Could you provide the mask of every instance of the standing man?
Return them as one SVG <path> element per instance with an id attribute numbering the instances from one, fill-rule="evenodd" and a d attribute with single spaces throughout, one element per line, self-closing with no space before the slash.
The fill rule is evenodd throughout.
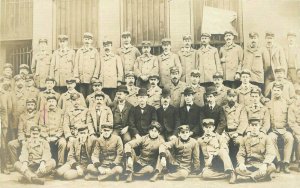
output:
<path id="1" fill-rule="evenodd" d="M 74 71 L 75 55 L 75 51 L 69 48 L 68 45 L 68 36 L 64 35 L 59 35 L 58 37 L 59 45 L 59 49 L 55 50 L 52 56 L 50 70 L 50 77 L 54 78 L 56 82 L 57 91 L 61 94 L 67 91 L 66 84 L 66 80 L 69 78 L 74 76 Z"/>
<path id="2" fill-rule="evenodd" d="M 48 96 L 52 96 L 54 95 L 57 101 L 59 100 L 60 96 L 60 94 L 54 90 L 56 83 L 55 79 L 51 77 L 47 77 L 44 84 L 46 88 L 45 90 L 40 92 L 38 98 L 37 105 L 37 109 L 40 110 L 45 109 L 46 103 L 47 100 L 46 100 Z"/>
<path id="3" fill-rule="evenodd" d="M 29 68 L 30 67 L 26 64 L 20 64 L 19 69 L 19 75 L 21 75 L 22 79 L 26 80 L 25 79 L 26 75 L 28 75 L 30 71 Z"/>
<path id="4" fill-rule="evenodd" d="M 180 120 L 180 125 L 188 125 L 190 129 L 190 135 L 191 137 L 196 139 L 197 138 L 204 133 L 202 128 L 200 128 L 200 120 L 199 116 L 201 108 L 197 105 L 194 102 L 194 95 L 195 93 L 192 87 L 187 87 L 182 94 L 183 94 L 184 98 L 184 104 L 181 108 L 180 106 L 179 114 Z"/>
<path id="5" fill-rule="evenodd" d="M 197 52 L 197 62 L 196 69 L 200 70 L 201 76 L 200 82 L 202 86 L 207 87 L 212 85 L 213 79 L 213 75 L 217 72 L 223 73 L 222 67 L 221 66 L 219 54 L 217 49 L 209 44 L 211 35 L 207 33 L 202 33 L 201 36 L 201 46 L 199 50 Z"/>
<path id="6" fill-rule="evenodd" d="M 29 74 L 25 76 L 25 82 L 26 88 L 25 86 L 26 93 L 26 97 L 29 98 L 35 98 L 37 101 L 40 90 L 35 87 L 34 76 L 31 74 Z"/>
<path id="7" fill-rule="evenodd" d="M 56 165 L 55 161 L 51 157 L 50 147 L 47 141 L 40 137 L 40 128 L 37 126 L 32 126 L 30 129 L 30 138 L 23 144 L 21 154 L 18 161 L 14 164 L 16 170 L 23 175 L 19 181 L 19 182 L 24 183 L 40 184 L 43 185 L 44 181 L 43 177 L 47 175 L 54 169 Z"/>
<path id="8" fill-rule="evenodd" d="M 140 52 L 136 47 L 132 46 L 131 41 L 131 33 L 127 31 L 126 31 L 121 34 L 122 46 L 122 47 L 118 49 L 116 54 L 121 57 L 122 62 L 124 70 L 124 74 L 126 74 L 130 71 L 133 71 L 134 69 L 134 64 L 136 60 L 139 56 L 141 56 Z"/>
<path id="9" fill-rule="evenodd" d="M 279 83 L 279 84 L 275 83 L 277 84 L 274 84 L 272 89 L 273 97 L 271 100 L 267 105 L 270 112 L 271 120 L 271 131 L 269 134 L 275 148 L 276 153 L 278 162 L 277 165 L 277 172 L 280 172 L 282 170 L 286 173 L 290 173 L 289 166 L 290 161 L 292 153 L 293 146 L 294 140 L 292 133 L 287 129 L 291 129 L 290 128 L 288 124 L 288 109 L 289 107 L 287 102 L 284 98 L 282 92 L 283 94 L 283 85 Z M 283 138 L 284 142 L 283 148 L 284 152 L 282 160 L 278 147 L 278 137 L 279 137 Z"/>
<path id="10" fill-rule="evenodd" d="M 86 123 L 88 127 L 90 136 L 91 136 L 92 140 L 96 140 L 99 136 L 100 137 L 102 125 L 105 124 L 110 123 L 108 124 L 113 124 L 113 115 L 110 108 L 109 107 L 105 105 L 105 96 L 102 94 L 96 94 L 95 97 L 95 105 L 89 109 L 89 113 L 87 114 L 87 118 Z"/>
<path id="11" fill-rule="evenodd" d="M 176 108 L 170 104 L 171 99 L 171 95 L 170 90 L 166 89 L 164 89 L 162 90 L 161 101 L 161 106 L 158 110 L 157 108 L 157 116 L 158 120 L 157 121 L 161 124 L 162 128 L 162 132 L 161 135 L 164 136 L 165 140 L 168 141 L 169 141 L 176 138 L 177 133 L 177 129 L 180 125 L 180 121 L 179 112 L 178 108 Z"/>
<path id="12" fill-rule="evenodd" d="M 287 34 L 288 46 L 283 50 L 285 50 L 285 54 L 287 63 L 288 70 L 287 71 L 288 79 L 293 83 L 297 82 L 296 81 L 296 70 L 300 68 L 300 57 L 299 52 L 300 54 L 300 50 L 299 46 L 297 46 L 296 42 L 297 38 L 296 33 L 292 32 L 290 32 Z"/>
<path id="13" fill-rule="evenodd" d="M 132 137 L 138 139 L 142 136 L 148 134 L 148 130 L 150 125 L 152 121 L 157 121 L 157 116 L 156 111 L 154 107 L 147 104 L 148 97 L 147 90 L 143 88 L 139 89 L 139 90 L 137 95 L 139 104 L 131 109 L 129 116 L 129 131 Z"/>
<path id="14" fill-rule="evenodd" d="M 266 44 L 266 45 L 263 49 L 263 56 L 264 66 L 265 80 L 264 82 L 266 86 L 268 86 L 270 82 L 274 81 L 274 72 L 276 67 L 280 66 L 284 68 L 286 73 L 287 71 L 287 65 L 285 56 L 283 48 L 275 43 L 274 38 L 275 37 L 274 33 L 270 32 L 267 32 L 265 36 Z"/>
<path id="15" fill-rule="evenodd" d="M 3 67 L 3 71 L 1 76 L 3 76 L 4 80 L 3 79 L 4 84 L 3 86 L 5 91 L 12 91 L 14 87 L 13 71 L 13 67 L 12 64 L 8 63 L 5 63 Z"/>
<path id="16" fill-rule="evenodd" d="M 69 108 L 73 106 L 72 103 L 71 95 L 74 94 L 78 95 L 80 99 L 80 106 L 86 107 L 85 100 L 82 94 L 77 91 L 76 92 L 75 86 L 76 88 L 76 79 L 74 78 L 70 78 L 66 80 L 67 86 L 67 91 L 61 95 L 59 100 L 58 103 L 58 107 L 59 107 L 64 111 L 69 110 Z"/>
<path id="17" fill-rule="evenodd" d="M 245 47 L 244 52 L 244 59 L 243 63 L 242 70 L 246 69 L 250 70 L 252 76 L 251 77 L 251 83 L 258 86 L 262 90 L 264 90 L 264 69 L 263 56 L 263 52 L 260 46 L 259 45 L 259 34 L 256 32 L 251 32 L 250 31 L 249 36 L 250 43 Z"/>
<path id="18" fill-rule="evenodd" d="M 137 94 L 139 90 L 139 87 L 138 87 L 134 85 L 135 81 L 134 73 L 131 71 L 129 71 L 125 76 L 125 82 L 127 87 L 128 93 L 127 97 L 126 98 L 127 101 L 134 106 L 137 106 L 138 105 Z"/>
<path id="19" fill-rule="evenodd" d="M 142 44 L 142 55 L 138 57 L 137 58 L 134 64 L 134 73 L 137 79 L 136 85 L 141 88 L 148 88 L 149 84 L 149 76 L 151 75 L 155 75 L 159 73 L 157 57 L 151 54 L 151 42 L 149 41 L 143 41 Z"/>
<path id="20" fill-rule="evenodd" d="M 100 78 L 99 78 L 103 85 L 103 92 L 108 94 L 110 96 L 111 100 L 114 100 L 116 88 L 120 85 L 123 79 L 123 67 L 122 62 L 120 57 L 112 52 L 112 41 L 108 40 L 104 41 L 103 40 L 103 44 L 104 52 L 101 56 L 100 59 L 101 64 L 100 65 Z"/>
<path id="21" fill-rule="evenodd" d="M 205 95 L 207 102 L 201 109 L 200 112 L 200 129 L 203 130 L 202 127 L 203 127 L 202 122 L 203 124 L 203 119 L 214 119 L 215 125 L 215 132 L 221 135 L 226 127 L 226 118 L 225 113 L 223 107 L 217 104 L 216 103 L 216 91 L 214 87 L 212 86 L 207 88 Z M 199 135 L 202 136 L 202 134 Z"/>
<path id="22" fill-rule="evenodd" d="M 179 70 L 179 79 L 181 76 L 182 72 L 182 68 L 178 55 L 171 52 L 171 40 L 166 38 L 163 38 L 161 44 L 162 42 L 162 45 L 163 53 L 159 56 L 158 57 L 159 73 L 160 77 L 160 84 L 161 86 L 165 86 L 170 80 L 170 68 L 176 66 Z"/>
<path id="23" fill-rule="evenodd" d="M 131 140 L 131 137 L 129 131 L 129 118 L 130 112 L 133 107 L 126 99 L 129 93 L 126 86 L 124 85 L 119 85 L 117 89 L 116 96 L 116 100 L 112 103 L 111 108 L 113 114 L 114 128 L 113 134 L 121 137 L 124 144 L 125 144 Z"/>
<path id="24" fill-rule="evenodd" d="M 171 95 L 171 99 L 170 104 L 177 108 L 181 107 L 180 106 L 181 101 L 183 97 L 182 94 L 187 85 L 186 84 L 185 82 L 180 81 L 180 71 L 178 67 L 171 67 L 169 71 L 170 71 L 170 80 L 169 84 L 164 87 L 165 88 L 170 90 Z"/>
<path id="25" fill-rule="evenodd" d="M 250 133 L 243 137 L 241 142 L 239 151 L 237 155 L 237 160 L 238 164 L 236 170 L 237 175 L 243 178 L 250 179 L 255 182 L 263 180 L 271 180 L 271 175 L 275 170 L 275 166 L 273 162 L 276 157 L 275 150 L 271 140 L 268 136 L 259 131 L 261 130 L 260 118 L 251 117 L 249 120 L 249 127 Z"/>
<path id="26" fill-rule="evenodd" d="M 41 39 L 43 38 L 39 39 L 39 50 L 34 54 L 32 58 L 31 71 L 34 76 L 35 82 L 38 88 L 43 89 L 45 88 L 45 81 L 48 76 L 49 76 L 50 72 L 50 67 L 52 54 L 47 45 L 48 45 L 48 40 L 46 39 Z"/>
<path id="27" fill-rule="evenodd" d="M 149 97 L 148 102 L 148 104 L 156 108 L 157 110 L 160 106 L 160 101 L 162 90 L 158 85 L 159 81 L 159 76 L 158 74 L 156 75 L 150 75 L 149 78 L 150 86 L 147 92 Z"/>
<path id="28" fill-rule="evenodd" d="M 92 46 L 93 40 L 93 35 L 90 33 L 86 32 L 83 36 L 83 43 L 84 45 L 76 51 L 74 70 L 74 76 L 76 79 L 76 81 L 79 85 L 79 90 L 84 96 L 85 97 L 92 92 L 92 88 L 90 83 L 91 83 L 93 79 L 97 79 L 99 77 L 100 65 L 99 53 L 98 53 L 97 49 Z"/>
<path id="29" fill-rule="evenodd" d="M 39 111 L 38 122 L 37 126 L 38 125 L 41 129 L 41 137 L 48 141 L 49 145 L 50 145 L 52 157 L 57 160 L 57 166 L 61 166 L 64 164 L 65 160 L 66 145 L 66 141 L 63 135 L 63 111 L 59 108 L 57 106 L 57 100 L 56 98 L 53 94 L 52 96 L 48 96 L 46 100 L 47 104 L 46 103 L 47 107 Z"/>
<path id="30" fill-rule="evenodd" d="M 223 75 L 222 73 L 216 72 L 213 76 L 213 86 L 215 87 L 216 93 L 215 98 L 216 96 L 216 104 L 222 106 L 226 105 L 228 101 L 227 100 L 227 92 L 230 88 L 224 85 L 223 82 L 224 82 Z"/>
<path id="31" fill-rule="evenodd" d="M 178 50 L 178 55 L 181 63 L 182 65 L 182 73 L 181 78 L 180 80 L 187 83 L 190 83 L 190 79 L 191 73 L 192 70 L 196 69 L 196 50 L 192 48 L 192 38 L 190 34 L 187 34 L 183 36 L 183 46 L 179 52 Z"/>
<path id="32" fill-rule="evenodd" d="M 231 31 L 225 31 L 224 36 L 225 42 L 226 42 L 224 46 L 220 48 L 220 57 L 221 63 L 223 70 L 224 80 L 225 78 L 224 84 L 229 87 L 234 88 L 238 87 L 238 81 L 240 78 L 240 73 L 242 68 L 243 58 L 243 49 L 238 45 L 234 43 L 234 33 Z"/>
<path id="33" fill-rule="evenodd" d="M 105 103 L 108 107 L 112 102 L 109 96 L 102 91 L 102 82 L 98 79 L 94 79 L 92 82 L 92 87 L 94 92 L 87 96 L 86 99 L 86 103 L 88 108 L 93 108 L 95 104 L 95 95 L 98 94 L 103 94 L 105 97 Z"/>

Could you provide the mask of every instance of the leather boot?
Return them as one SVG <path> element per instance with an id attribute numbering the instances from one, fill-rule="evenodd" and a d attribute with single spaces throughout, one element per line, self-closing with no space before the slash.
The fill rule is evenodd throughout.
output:
<path id="1" fill-rule="evenodd" d="M 289 163 L 284 163 L 283 168 L 283 172 L 287 174 L 290 174 L 289 165 Z"/>
<path id="2" fill-rule="evenodd" d="M 151 182 L 155 182 L 158 178 L 159 173 L 157 172 L 155 172 L 155 174 L 153 176 L 150 180 Z"/>

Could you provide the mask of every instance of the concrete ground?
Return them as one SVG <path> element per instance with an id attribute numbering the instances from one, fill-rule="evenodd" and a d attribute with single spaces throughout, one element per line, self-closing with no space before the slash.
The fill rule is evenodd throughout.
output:
<path id="1" fill-rule="evenodd" d="M 157 182 L 141 181 L 137 180 L 131 183 L 126 183 L 125 181 L 113 182 L 114 181 L 109 182 L 87 181 L 81 179 L 69 181 L 54 180 L 50 178 L 47 179 L 44 186 L 39 185 L 25 184 L 21 184 L 17 181 L 20 176 L 18 173 L 14 172 L 9 175 L 0 174 L 0 188 L 33 188 L 37 187 L 52 188 L 90 188 L 97 187 L 101 186 L 101 188 L 112 188 L 115 186 L 126 188 L 182 188 L 182 187 L 189 188 L 195 187 L 208 188 L 220 187 L 225 188 L 239 187 L 248 188 L 264 188 L 268 187 L 277 188 L 293 188 L 300 187 L 300 173 L 292 171 L 291 175 L 282 173 L 278 174 L 273 174 L 273 180 L 270 182 L 266 182 L 252 183 L 242 182 L 234 185 L 228 184 L 228 180 L 223 180 L 205 181 L 199 178 L 189 178 L 184 181 L 180 181 L 174 182 L 159 180 Z"/>

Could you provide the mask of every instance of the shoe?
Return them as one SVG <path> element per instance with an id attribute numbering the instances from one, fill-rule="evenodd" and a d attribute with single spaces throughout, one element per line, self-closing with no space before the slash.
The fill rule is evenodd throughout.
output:
<path id="1" fill-rule="evenodd" d="M 31 182 L 34 184 L 40 185 L 44 185 L 45 181 L 43 178 L 31 178 Z"/>
<path id="2" fill-rule="evenodd" d="M 129 173 L 127 177 L 126 182 L 129 183 L 133 181 L 133 174 L 131 173 Z"/>
<path id="3" fill-rule="evenodd" d="M 9 169 L 8 168 L 4 168 L 3 171 L 4 174 L 9 175 L 10 173 Z"/>
<path id="4" fill-rule="evenodd" d="M 115 176 L 115 181 L 119 181 L 120 179 L 120 175 L 118 174 L 116 175 Z"/>
<path id="5" fill-rule="evenodd" d="M 290 174 L 289 165 L 289 163 L 284 163 L 283 168 L 283 172 L 287 174 Z"/>
<path id="6" fill-rule="evenodd" d="M 84 178 L 86 181 L 97 180 L 97 176 L 95 176 L 89 173 L 88 172 Z"/>
<path id="7" fill-rule="evenodd" d="M 282 169 L 282 162 L 278 162 L 277 165 L 276 169 L 276 173 L 280 173 Z"/>
<path id="8" fill-rule="evenodd" d="M 232 171 L 230 175 L 230 178 L 229 183 L 231 184 L 235 184 L 237 179 L 236 175 L 234 171 Z"/>
<path id="9" fill-rule="evenodd" d="M 18 180 L 18 182 L 22 184 L 26 184 L 31 183 L 27 180 L 29 179 L 27 179 L 23 176 L 21 176 Z"/>
<path id="10" fill-rule="evenodd" d="M 257 183 L 257 178 L 256 180 L 255 176 L 251 175 L 249 176 L 254 183 Z"/>
<path id="11" fill-rule="evenodd" d="M 98 177 L 98 181 L 103 181 L 107 179 L 107 178 L 111 176 L 111 174 L 102 174 L 104 175 L 99 175 Z"/>
<path id="12" fill-rule="evenodd" d="M 155 182 L 158 178 L 159 173 L 157 172 L 152 176 L 154 177 L 150 178 L 151 183 L 152 182 Z"/>

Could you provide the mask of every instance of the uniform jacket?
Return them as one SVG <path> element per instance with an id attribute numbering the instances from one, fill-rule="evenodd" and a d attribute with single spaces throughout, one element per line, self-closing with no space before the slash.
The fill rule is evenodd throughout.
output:
<path id="1" fill-rule="evenodd" d="M 32 139 L 30 138 L 23 144 L 20 157 L 19 156 L 20 163 L 27 162 L 30 164 L 28 165 L 35 163 L 39 163 L 42 161 L 46 162 L 50 160 L 51 160 L 51 154 L 50 147 L 48 142 L 42 138 Z"/>
<path id="2" fill-rule="evenodd" d="M 200 125 L 201 129 L 203 127 L 202 122 L 203 119 L 205 119 L 209 118 L 214 119 L 215 123 L 215 132 L 221 135 L 226 127 L 226 118 L 224 110 L 225 109 L 221 108 L 223 107 L 216 104 L 212 110 L 209 107 L 209 105 L 206 105 L 201 108 L 200 115 Z"/>
<path id="3" fill-rule="evenodd" d="M 167 151 L 171 152 L 173 150 L 172 155 L 174 159 L 174 161 L 172 161 L 173 165 L 177 165 L 180 169 L 185 169 L 189 171 L 191 170 L 191 166 L 194 166 L 195 169 L 200 169 L 199 146 L 196 140 L 190 137 L 187 141 L 183 141 L 179 138 L 167 142 L 163 143 L 159 148 L 159 152 L 161 156 L 165 156 Z"/>
<path id="4" fill-rule="evenodd" d="M 288 112 L 288 123 L 293 132 L 293 133 L 298 139 L 299 141 L 300 131 L 300 99 L 298 99 L 289 107 Z"/>
<path id="5" fill-rule="evenodd" d="M 276 156 L 275 151 L 275 149 L 271 139 L 266 135 L 264 133 L 260 133 L 257 137 L 254 137 L 250 135 L 248 136 L 243 137 L 243 138 L 240 144 L 238 153 L 237 154 L 237 163 L 240 164 L 266 163 L 268 164 L 272 163 Z"/>
<path id="6" fill-rule="evenodd" d="M 279 132 L 277 133 L 283 134 L 288 130 L 286 130 L 288 127 L 288 121 L 287 123 L 288 117 L 288 109 L 289 107 L 286 100 L 282 98 L 278 100 L 274 99 L 272 99 L 267 105 L 268 109 L 269 109 L 271 120 L 271 130 L 274 131 Z"/>
<path id="7" fill-rule="evenodd" d="M 117 55 L 121 57 L 122 62 L 124 70 L 124 72 L 126 75 L 129 71 L 133 71 L 134 69 L 134 65 L 137 58 L 141 55 L 138 49 L 135 47 L 131 45 L 130 44 L 128 48 L 126 48 L 123 46 L 117 50 Z"/>
<path id="8" fill-rule="evenodd" d="M 151 87 L 149 88 L 147 92 L 149 97 L 147 103 L 152 106 L 156 108 L 157 110 L 160 106 L 160 102 L 162 90 L 160 87 L 157 86 L 153 88 Z"/>
<path id="9" fill-rule="evenodd" d="M 27 100 L 26 88 L 24 87 L 21 89 L 15 88 L 11 93 L 12 97 L 12 101 L 13 121 L 13 125 L 12 123 L 13 128 L 17 128 L 18 124 L 18 119 L 21 113 L 25 112 L 26 110 L 26 98 Z"/>
<path id="10" fill-rule="evenodd" d="M 251 104 L 251 98 L 250 93 L 252 89 L 259 89 L 258 86 L 251 84 L 248 85 L 247 88 L 243 87 L 243 83 L 241 86 L 236 89 L 236 90 L 238 94 L 238 103 L 243 105 L 246 106 L 250 104 Z"/>
<path id="11" fill-rule="evenodd" d="M 63 135 L 63 119 L 64 115 L 62 110 L 60 108 L 56 108 L 52 111 L 51 111 L 48 109 L 43 109 L 39 111 L 38 121 L 38 125 L 41 129 L 41 136 L 45 138 L 54 136 L 58 138 L 62 137 Z"/>
<path id="12" fill-rule="evenodd" d="M 189 110 L 188 112 L 187 107 L 185 104 L 184 106 L 180 108 L 179 112 L 180 120 L 180 125 L 189 125 L 190 129 L 193 133 L 192 138 L 197 137 L 203 134 L 203 130 L 201 126 L 200 128 L 200 119 L 199 115 L 200 115 L 201 108 L 194 103 L 195 104 L 191 105 Z"/>
<path id="13" fill-rule="evenodd" d="M 246 130 L 248 126 L 248 119 L 246 111 L 243 105 L 236 103 L 231 109 L 228 104 L 224 106 L 223 106 L 225 114 L 226 120 L 226 126 L 225 131 L 231 132 L 229 131 L 235 131 L 240 134 L 243 135 Z"/>
<path id="14" fill-rule="evenodd" d="M 42 88 L 46 87 L 45 86 L 45 81 L 49 74 L 50 74 L 50 70 L 51 60 L 52 55 L 51 51 L 47 50 L 43 51 L 39 51 L 35 54 L 33 55 L 32 60 L 31 69 L 32 73 L 36 76 L 35 79 L 35 81 L 37 85 L 37 87 Z"/>
<path id="15" fill-rule="evenodd" d="M 200 71 L 201 75 L 200 79 L 200 83 L 211 82 L 213 81 L 213 75 L 217 72 L 223 73 L 218 52 L 217 48 L 216 48 L 209 45 L 206 48 L 202 46 L 197 52 L 197 69 Z"/>
<path id="16" fill-rule="evenodd" d="M 150 138 L 150 136 L 149 135 L 145 135 L 138 139 L 131 140 L 131 141 L 125 144 L 124 149 L 126 151 L 124 151 L 126 155 L 131 155 L 133 149 L 140 147 L 140 154 L 137 161 L 139 164 L 143 166 L 150 165 L 154 167 L 156 164 L 159 153 L 159 146 L 165 142 L 163 138 L 160 136 L 154 139 Z"/>
<path id="17" fill-rule="evenodd" d="M 10 93 L 1 89 L 0 90 L 0 110 L 1 122 L 2 128 L 8 128 L 9 120 L 10 115 L 12 111 L 12 99 Z"/>
<path id="18" fill-rule="evenodd" d="M 243 55 L 243 49 L 238 45 L 234 43 L 233 44 L 229 46 L 225 44 L 225 45 L 220 48 L 220 57 L 223 58 L 223 57 L 226 59 L 225 62 L 221 62 L 221 63 L 223 70 L 224 80 L 234 81 L 235 80 L 234 78 L 236 74 L 236 73 L 240 73 L 242 69 Z"/>
<path id="19" fill-rule="evenodd" d="M 61 108 L 64 112 L 65 111 L 68 109 L 73 107 L 71 100 L 71 93 L 68 91 L 62 94 L 61 95 L 58 101 L 58 105 L 57 106 Z M 84 97 L 82 94 L 75 90 L 74 93 L 79 93 L 80 95 L 80 105 L 86 107 L 86 105 Z"/>
<path id="20" fill-rule="evenodd" d="M 181 81 L 188 83 L 190 83 L 190 74 L 192 70 L 196 69 L 196 57 L 197 51 L 191 47 L 189 51 L 188 51 L 183 47 L 179 50 L 177 54 L 178 54 L 182 66 L 182 70 Z"/>
<path id="21" fill-rule="evenodd" d="M 74 76 L 75 78 L 79 78 L 81 83 L 90 83 L 92 78 L 97 78 L 99 77 L 100 63 L 99 54 L 96 48 L 93 47 L 87 48 L 83 46 L 84 47 L 79 48 L 77 52 L 76 51 L 75 61 L 74 72 Z"/>
<path id="22" fill-rule="evenodd" d="M 18 140 L 21 141 L 25 140 L 30 137 L 30 128 L 33 126 L 37 126 L 38 124 L 38 115 L 39 115 L 35 110 L 33 113 L 29 114 L 26 112 L 22 113 L 19 117 L 18 132 Z"/>
<path id="23" fill-rule="evenodd" d="M 176 135 L 177 131 L 177 129 L 180 125 L 179 109 L 171 105 L 169 105 L 164 111 L 163 106 L 157 109 L 157 115 L 158 121 L 161 125 L 163 127 L 163 131 L 162 132 L 166 139 L 170 136 L 175 135 Z"/>
<path id="24" fill-rule="evenodd" d="M 65 138 L 70 138 L 68 137 L 72 136 L 70 128 L 70 126 L 74 126 L 76 128 L 80 127 L 85 124 L 87 123 L 88 108 L 80 106 L 78 109 L 73 108 L 69 108 L 64 114 L 63 127 Z"/>
<path id="25" fill-rule="evenodd" d="M 47 97 L 50 96 L 54 95 L 55 96 L 57 101 L 59 100 L 60 96 L 60 94 L 52 89 L 53 90 L 47 91 L 49 90 L 45 90 L 39 93 L 39 94 L 37 102 L 37 109 L 39 109 L 40 110 L 45 108 L 47 101 Z"/>
<path id="26" fill-rule="evenodd" d="M 74 76 L 75 53 L 75 51 L 71 49 L 67 48 L 65 49 L 59 49 L 55 51 L 54 52 L 52 56 L 50 70 L 50 76 L 54 78 L 56 82 L 56 86 L 66 86 L 66 80 Z"/>
<path id="27" fill-rule="evenodd" d="M 289 81 L 285 79 L 281 82 L 283 85 L 283 96 L 288 102 L 293 103 L 291 102 L 295 99 L 296 95 L 294 85 L 293 86 L 292 82 Z M 272 96 L 272 89 L 275 82 L 276 84 L 276 81 L 272 81 L 274 82 L 269 83 L 267 87 L 266 88 L 265 96 L 269 98 L 273 97 Z"/>
<path id="28" fill-rule="evenodd" d="M 101 55 L 100 60 L 101 64 L 100 69 L 100 80 L 102 81 L 103 87 L 104 88 L 115 88 L 117 87 L 117 83 L 119 80 L 119 82 L 123 80 L 123 67 L 121 59 L 119 56 L 112 53 L 108 55 L 104 54 Z"/>
<path id="29" fill-rule="evenodd" d="M 165 86 L 165 84 L 166 84 L 171 80 L 170 75 L 170 68 L 176 66 L 179 70 L 179 75 L 183 74 L 182 73 L 182 68 L 178 55 L 171 52 L 167 55 L 166 55 L 163 53 L 159 56 L 158 57 L 159 73 L 160 77 L 160 84 L 161 86 Z"/>
<path id="30" fill-rule="evenodd" d="M 216 104 L 221 105 L 219 106 L 223 106 L 226 105 L 228 101 L 227 98 L 227 92 L 230 88 L 224 85 L 223 84 L 220 88 L 216 88 L 216 92 L 217 91 L 215 96 L 216 100 Z"/>
<path id="31" fill-rule="evenodd" d="M 141 107 L 139 106 L 134 107 L 130 110 L 129 119 L 129 131 L 132 136 L 134 136 L 137 134 L 139 134 L 141 136 L 148 134 L 148 129 L 152 121 L 157 121 L 157 116 L 155 108 L 149 105 L 147 105 L 145 106 L 143 114 L 141 111 Z"/>
<path id="32" fill-rule="evenodd" d="M 175 86 L 170 80 L 169 83 L 164 87 L 170 90 L 171 96 L 170 104 L 177 108 L 179 108 L 181 103 L 182 97 L 183 97 L 182 93 L 185 89 L 187 86 L 185 82 L 179 81 L 177 85 Z"/>
<path id="33" fill-rule="evenodd" d="M 123 145 L 122 141 L 120 137 L 115 135 L 112 135 L 107 139 L 102 136 L 96 141 L 96 144 L 91 158 L 94 165 L 97 166 L 105 166 L 105 167 L 111 164 L 121 165 L 123 157 Z"/>
<path id="34" fill-rule="evenodd" d="M 151 54 L 148 55 L 150 56 L 146 56 L 145 54 L 140 55 L 142 56 L 137 57 L 134 64 L 134 73 L 136 77 L 139 77 L 143 75 L 150 76 L 148 75 L 159 74 L 158 61 L 157 57 Z"/>
<path id="35" fill-rule="evenodd" d="M 251 72 L 251 81 L 257 82 L 260 83 L 264 83 L 264 69 L 263 56 L 263 52 L 261 48 L 260 47 L 254 48 L 252 48 L 248 45 L 244 50 L 244 58 L 242 70 L 245 69 L 250 70 Z"/>
<path id="36" fill-rule="evenodd" d="M 270 128 L 270 114 L 269 109 L 261 104 L 259 104 L 256 108 L 253 103 L 252 105 L 247 105 L 249 106 L 245 107 L 248 118 L 249 119 L 251 117 L 259 117 L 261 121 L 261 131 L 267 134 Z"/>
<path id="37" fill-rule="evenodd" d="M 86 123 L 88 126 L 90 136 L 91 135 L 96 134 L 100 135 L 101 128 L 102 124 L 106 123 L 113 124 L 113 115 L 111 109 L 107 106 L 101 106 L 100 109 L 98 106 L 94 106 L 94 107 L 89 109 L 89 111 L 87 115 L 87 119 Z M 99 112 L 98 112 L 98 108 L 99 108 Z M 98 120 L 96 119 L 99 118 Z M 99 113 L 99 116 L 98 114 Z"/>
<path id="38" fill-rule="evenodd" d="M 121 129 L 127 126 L 129 126 L 129 118 L 130 110 L 134 107 L 127 101 L 125 101 L 125 104 L 123 109 L 121 112 L 118 106 L 118 102 L 116 101 L 112 103 L 111 108 L 113 116 L 114 125 L 114 129 L 118 128 L 122 128 Z"/>

